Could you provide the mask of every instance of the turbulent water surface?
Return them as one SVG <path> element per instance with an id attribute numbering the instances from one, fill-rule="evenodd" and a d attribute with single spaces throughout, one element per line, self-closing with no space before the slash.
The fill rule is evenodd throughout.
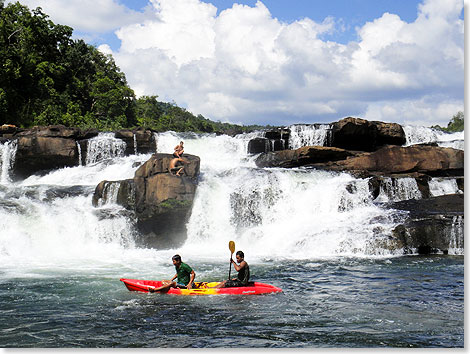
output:
<path id="1" fill-rule="evenodd" d="M 347 174 L 303 169 L 259 169 L 246 153 L 248 140 L 259 133 L 234 137 L 168 133 L 157 135 L 157 152 L 169 152 L 183 138 L 186 152 L 201 156 L 201 174 L 191 216 L 187 225 L 188 241 L 178 250 L 139 249 L 134 244 L 136 232 L 131 215 L 111 201 L 95 209 L 90 203 L 94 190 L 99 181 L 132 178 L 138 165 L 148 160 L 150 155 L 123 156 L 124 143 L 106 134 L 94 139 L 88 147 L 86 165 L 58 170 L 44 176 L 33 176 L 23 181 L 13 182 L 9 172 L 14 162 L 15 143 L 1 144 L 0 218 L 0 347 L 353 347 L 464 347 L 464 267 L 463 250 L 451 244 L 448 256 L 402 256 L 400 250 L 390 251 L 387 245 L 391 231 L 404 217 L 403 213 L 383 208 L 382 202 L 422 197 L 411 179 L 385 186 L 377 200 L 371 201 L 366 180 L 356 179 Z M 235 240 L 236 248 L 244 251 L 254 279 L 283 288 L 282 294 L 255 296 L 225 296 L 181 297 L 129 292 L 118 278 L 163 279 L 175 274 L 170 257 L 177 252 L 196 270 L 198 280 L 221 280 L 228 276 L 228 240 Z M 298 141 L 321 143 L 326 137 L 324 126 L 311 128 L 297 127 Z M 432 195 L 460 193 L 454 179 L 432 179 L 431 186 Z M 430 138 L 461 149 L 463 136 L 434 136 Z M 408 139 L 412 143 L 430 137 L 420 130 L 406 128 Z"/>

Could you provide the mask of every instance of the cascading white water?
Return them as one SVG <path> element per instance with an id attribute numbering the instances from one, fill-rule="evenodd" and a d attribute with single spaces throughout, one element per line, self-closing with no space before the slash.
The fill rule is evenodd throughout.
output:
<path id="1" fill-rule="evenodd" d="M 99 135 L 93 138 L 89 139 L 87 146 L 86 165 L 93 164 L 107 159 L 111 159 L 117 157 L 123 156 L 126 148 L 126 144 L 123 140 L 115 138 L 113 133 L 99 133 Z"/>
<path id="2" fill-rule="evenodd" d="M 78 153 L 79 166 L 82 166 L 82 153 L 80 144 L 78 141 L 76 142 Z"/>
<path id="3" fill-rule="evenodd" d="M 290 258 L 299 259 L 340 255 L 354 255 L 358 256 L 383 254 L 388 252 L 380 247 L 379 243 L 390 233 L 393 225 L 389 212 L 374 205 L 370 199 L 367 182 L 363 180 L 356 180 L 347 174 L 336 174 L 328 172 L 278 169 L 268 170 L 254 170 L 250 168 L 242 167 L 225 173 L 206 177 L 199 184 L 194 207 L 188 226 L 189 237 L 184 249 L 188 252 L 192 250 L 210 257 L 214 249 L 223 249 L 229 240 L 233 240 L 244 250 L 258 257 Z"/>
<path id="4" fill-rule="evenodd" d="M 1 167 L 0 184 L 6 184 L 10 182 L 10 171 L 14 164 L 17 148 L 17 140 L 10 140 L 0 145 L 0 161 Z"/>
<path id="5" fill-rule="evenodd" d="M 464 132 L 451 133 L 447 133 L 433 128 L 418 126 L 404 125 L 403 127 L 406 137 L 406 146 L 423 143 L 436 143 L 440 146 L 445 147 L 450 147 L 456 149 L 464 150 Z"/>
<path id="6" fill-rule="evenodd" d="M 134 152 L 135 155 L 137 155 L 137 150 L 138 152 L 137 145 L 137 141 L 135 133 L 133 135 Z"/>
<path id="7" fill-rule="evenodd" d="M 458 186 L 455 178 L 432 178 L 429 183 L 430 192 L 432 196 L 438 196 L 450 194 L 458 194 L 462 193 Z"/>
<path id="8" fill-rule="evenodd" d="M 73 267 L 86 270 L 88 262 L 93 269 L 123 263 L 131 259 L 139 264 L 139 260 L 150 255 L 155 258 L 154 252 L 150 250 L 137 250 L 134 246 L 136 232 L 134 223 L 119 206 L 115 204 L 117 188 L 118 183 L 111 183 L 108 197 L 110 202 L 95 209 L 91 203 L 92 195 L 98 183 L 103 180 L 120 180 L 132 178 L 138 165 L 148 160 L 151 154 L 126 157 L 119 157 L 85 166 L 59 169 L 43 176 L 32 176 L 23 181 L 14 183 L 9 181 L 0 188 L 0 262 L 11 265 L 20 272 L 23 266 L 31 265 L 33 269 L 53 267 Z M 96 151 L 97 156 L 110 156 L 113 152 L 105 151 Z M 101 149 L 114 148 L 109 145 L 101 144 Z"/>
<path id="9" fill-rule="evenodd" d="M 101 262 L 107 267 L 132 262 L 151 272 L 155 259 L 167 265 L 169 254 L 180 252 L 193 258 L 210 258 L 220 260 L 225 259 L 228 240 L 232 240 L 253 259 L 280 258 L 302 259 L 320 257 L 393 255 L 386 246 L 392 231 L 399 221 L 394 211 L 382 208 L 370 200 L 367 180 L 357 179 L 348 174 L 302 169 L 262 169 L 256 167 L 253 156 L 247 155 L 248 142 L 255 135 L 241 135 L 234 137 L 166 132 L 156 135 L 157 152 L 172 154 L 174 148 L 182 139 L 185 143 L 185 153 L 199 156 L 201 160 L 201 173 L 191 215 L 187 225 L 188 240 L 180 250 L 159 251 L 135 248 L 133 241 L 136 236 L 134 221 L 127 212 L 117 205 L 110 186 L 110 202 L 94 209 L 91 200 L 96 185 L 103 180 L 114 181 L 132 178 L 138 166 L 148 160 L 151 155 L 120 156 L 124 145 L 109 135 L 98 136 L 89 156 L 94 156 L 86 165 L 60 169 L 43 176 L 32 176 L 21 182 L 8 182 L 0 188 L 0 261 L 20 265 L 26 262 L 68 264 L 75 262 L 79 268 L 92 261 L 94 268 Z M 98 143 L 99 140 L 113 141 L 113 144 Z"/>
<path id="10" fill-rule="evenodd" d="M 214 249 L 224 249 L 230 239 L 252 255 L 297 258 L 335 256 L 340 254 L 358 256 L 384 254 L 389 252 L 377 245 L 386 239 L 394 225 L 390 213 L 373 204 L 370 198 L 367 181 L 356 179 L 347 174 L 304 170 L 268 169 L 256 168 L 253 160 L 247 157 L 246 151 L 249 138 L 243 135 L 232 138 L 225 136 L 212 136 L 182 135 L 169 132 L 158 135 L 158 152 L 171 153 L 178 142 L 184 139 L 185 153 L 198 155 L 201 159 L 201 174 L 191 216 L 187 226 L 188 239 L 181 252 L 196 253 L 201 256 L 218 258 L 220 254 L 214 254 Z"/>
<path id="11" fill-rule="evenodd" d="M 293 125 L 289 127 L 290 131 L 289 144 L 289 149 L 296 149 L 305 146 L 325 146 L 327 142 L 328 135 L 330 130 L 330 125 L 326 124 L 320 125 Z"/>
<path id="12" fill-rule="evenodd" d="M 449 251 L 448 249 L 449 254 L 456 254 L 460 255 L 464 254 L 464 237 L 463 216 L 454 216 L 451 229 L 449 247 Z"/>
<path id="13" fill-rule="evenodd" d="M 402 178 L 396 178 L 384 177 L 380 187 L 380 191 L 379 195 L 375 200 L 378 202 L 393 202 L 411 199 L 422 199 L 422 194 L 419 189 L 416 180 L 413 178 L 408 177 Z"/>

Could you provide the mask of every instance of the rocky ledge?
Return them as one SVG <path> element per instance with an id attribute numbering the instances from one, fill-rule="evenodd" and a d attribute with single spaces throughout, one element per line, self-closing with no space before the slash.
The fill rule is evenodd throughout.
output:
<path id="1" fill-rule="evenodd" d="M 160 249 L 177 247 L 182 245 L 187 238 L 186 225 L 191 211 L 196 190 L 200 167 L 200 158 L 196 156 L 185 154 L 184 172 L 182 176 L 175 176 L 167 171 L 172 158 L 172 154 L 154 154 L 149 160 L 137 169 L 133 179 L 118 181 L 103 181 L 96 187 L 93 199 L 93 205 L 98 206 L 104 204 L 114 197 L 116 202 L 128 210 L 134 213 L 139 234 L 136 241 L 139 246 L 152 247 Z"/>
<path id="2" fill-rule="evenodd" d="M 17 149 L 14 166 L 12 172 L 13 176 L 17 179 L 23 179 L 35 174 L 39 174 L 60 168 L 77 166 L 86 161 L 89 140 L 99 135 L 99 132 L 94 129 L 86 129 L 72 128 L 59 125 L 40 127 L 40 126 L 29 129 L 22 129 L 9 125 L 4 125 L 0 131 L 0 141 L 5 141 L 9 140 L 16 141 Z M 123 154 L 128 155 L 136 153 L 151 153 L 156 151 L 156 144 L 152 130 L 140 128 L 132 130 L 122 130 L 112 133 L 114 137 L 122 140 L 127 144 Z"/>
<path id="3" fill-rule="evenodd" d="M 393 235 L 392 244 L 398 249 L 404 249 L 406 253 L 416 253 L 423 254 L 440 253 L 447 254 L 450 248 L 464 250 L 464 194 L 454 194 L 418 200 L 407 200 L 390 204 L 389 207 L 407 212 L 408 214 L 403 222 L 393 230 Z"/>
<path id="4" fill-rule="evenodd" d="M 301 166 L 336 171 L 347 171 L 362 177 L 410 173 L 426 174 L 432 176 L 463 176 L 464 168 L 464 152 L 460 150 L 427 145 L 414 145 L 409 147 L 393 146 L 386 146 L 374 152 L 351 151 L 338 148 L 315 146 L 304 147 L 294 150 L 289 150 L 265 153 L 260 155 L 255 161 L 257 167 L 297 167 Z"/>
<path id="5" fill-rule="evenodd" d="M 317 130 L 321 126 L 325 131 L 326 136 L 325 141 L 327 147 L 334 147 L 342 149 L 372 152 L 386 145 L 395 145 L 400 146 L 406 144 L 406 136 L 402 126 L 396 123 L 388 123 L 377 121 L 370 121 L 360 118 L 348 117 L 329 124 L 318 124 L 302 125 L 302 127 L 309 126 L 314 126 Z M 296 129 L 295 125 L 289 128 L 275 128 L 265 131 L 265 136 L 252 139 L 248 145 L 248 153 L 264 153 L 272 151 L 279 151 L 287 149 L 291 145 L 292 133 L 291 129 Z"/>

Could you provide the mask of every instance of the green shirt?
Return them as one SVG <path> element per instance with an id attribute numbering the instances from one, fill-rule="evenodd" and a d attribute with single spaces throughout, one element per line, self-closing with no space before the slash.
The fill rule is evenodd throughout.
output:
<path id="1" fill-rule="evenodd" d="M 182 262 L 178 268 L 175 267 L 177 272 L 177 283 L 178 283 L 186 285 L 189 283 L 190 279 L 190 275 L 192 271 L 193 271 L 191 267 L 185 263 Z"/>

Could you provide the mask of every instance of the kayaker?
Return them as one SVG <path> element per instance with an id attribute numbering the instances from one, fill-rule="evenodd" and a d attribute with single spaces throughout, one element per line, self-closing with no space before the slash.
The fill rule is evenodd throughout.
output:
<path id="1" fill-rule="evenodd" d="M 245 286 L 249 283 L 250 273 L 249 266 L 244 259 L 244 254 L 241 250 L 236 253 L 236 258 L 238 265 L 236 263 L 232 258 L 231 263 L 233 264 L 235 269 L 238 273 L 237 277 L 229 280 L 224 281 L 220 284 L 216 286 L 216 288 L 229 287 L 238 287 Z"/>
<path id="2" fill-rule="evenodd" d="M 173 288 L 192 289 L 194 281 L 196 274 L 192 268 L 181 260 L 181 256 L 177 254 L 172 257 L 173 264 L 174 264 L 176 269 L 176 273 L 171 280 L 162 280 L 162 286 L 157 288 L 153 288 L 149 287 L 149 291 L 152 292 L 163 291 L 173 287 Z M 177 281 L 175 282 L 175 278 Z"/>

